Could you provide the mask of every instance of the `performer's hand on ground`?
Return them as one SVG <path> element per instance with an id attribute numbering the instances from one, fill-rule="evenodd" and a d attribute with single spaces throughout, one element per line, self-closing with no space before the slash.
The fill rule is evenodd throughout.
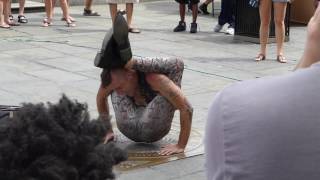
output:
<path id="1" fill-rule="evenodd" d="M 180 153 L 184 152 L 184 148 L 181 147 L 177 144 L 171 144 L 167 145 L 161 148 L 160 152 L 158 153 L 161 155 L 168 155 Z"/>
<path id="2" fill-rule="evenodd" d="M 105 137 L 104 144 L 108 143 L 109 142 L 114 140 L 114 134 L 112 130 L 108 132 Z"/>

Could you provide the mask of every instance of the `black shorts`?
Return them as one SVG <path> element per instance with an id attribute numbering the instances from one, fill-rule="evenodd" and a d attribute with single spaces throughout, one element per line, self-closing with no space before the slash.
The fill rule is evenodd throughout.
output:
<path id="1" fill-rule="evenodd" d="M 199 0 L 174 0 L 180 4 L 189 4 L 189 2 L 192 4 L 197 4 L 201 1 Z"/>

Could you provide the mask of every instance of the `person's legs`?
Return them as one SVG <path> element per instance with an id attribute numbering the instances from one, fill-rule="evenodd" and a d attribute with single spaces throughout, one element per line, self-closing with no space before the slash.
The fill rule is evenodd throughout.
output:
<path id="1" fill-rule="evenodd" d="M 115 92 L 114 91 L 111 95 L 111 100 L 115 114 L 115 117 L 118 129 L 120 130 L 120 132 L 130 139 L 134 141 L 141 141 L 140 137 L 141 131 L 142 129 L 137 126 L 139 120 L 141 119 L 142 113 L 145 108 L 141 107 L 135 105 L 132 98 L 130 98 L 127 96 L 123 96 L 119 95 Z"/>
<path id="2" fill-rule="evenodd" d="M 85 5 L 84 9 L 89 10 L 91 10 L 92 2 L 94 0 L 85 0 L 85 4 L 83 5 Z"/>
<path id="3" fill-rule="evenodd" d="M 44 0 L 45 4 L 46 17 L 43 21 L 43 22 L 42 26 L 47 27 L 52 24 L 53 12 L 52 13 L 53 7 L 52 8 L 53 4 L 52 0 Z"/>
<path id="4" fill-rule="evenodd" d="M 157 96 L 146 106 L 137 106 L 134 102 L 133 98 L 127 96 L 123 96 L 119 95 L 114 91 L 111 95 L 111 99 L 113 107 L 115 113 L 116 123 L 118 128 L 120 132 L 130 139 L 136 142 L 153 142 L 159 140 L 165 136 L 170 130 L 173 117 L 175 109 L 165 98 L 161 96 Z"/>
<path id="5" fill-rule="evenodd" d="M 184 2 L 180 1 L 182 2 L 179 1 L 179 10 L 180 20 L 178 24 L 174 29 L 173 31 L 175 32 L 179 32 L 184 31 L 186 30 L 185 15 L 186 6 Z"/>
<path id="6" fill-rule="evenodd" d="M 117 13 L 117 4 L 110 3 L 109 5 L 110 13 L 112 20 L 113 24 Z"/>
<path id="7" fill-rule="evenodd" d="M 172 120 L 174 115 L 175 109 L 173 105 L 165 98 L 161 96 L 156 96 L 147 106 L 143 113 L 141 118 L 138 123 L 138 127 L 142 128 L 141 135 L 141 139 L 142 139 L 147 142 L 153 142 L 157 141 L 161 139 L 166 135 L 168 134 L 171 128 Z"/>
<path id="8" fill-rule="evenodd" d="M 44 27 L 47 27 L 51 25 L 52 25 L 53 13 L 53 7 L 54 5 L 52 0 L 44 0 L 45 6 L 46 18 L 44 18 L 42 24 L 43 22 L 42 26 Z"/>
<path id="9" fill-rule="evenodd" d="M 196 22 L 198 14 L 198 5 L 199 1 L 197 0 L 191 0 L 192 6 L 192 21 L 190 29 L 190 33 L 196 33 L 197 31 L 197 24 Z"/>
<path id="10" fill-rule="evenodd" d="M 3 2 L 7 0 L 0 0 L 0 27 L 5 28 L 10 28 L 10 26 L 5 22 L 4 11 L 4 5 L 5 3 Z"/>
<path id="11" fill-rule="evenodd" d="M 129 28 L 129 32 L 134 33 L 140 33 L 140 30 L 136 28 L 135 29 L 132 25 L 133 9 L 133 5 L 134 7 L 133 3 L 126 3 L 126 9 L 127 23 Z"/>
<path id="12" fill-rule="evenodd" d="M 64 18 L 66 22 L 68 27 L 75 27 L 76 25 L 71 21 L 69 13 L 69 7 L 67 1 L 68 0 L 60 0 L 60 4 L 63 14 L 63 18 Z"/>
<path id="13" fill-rule="evenodd" d="M 266 48 L 268 41 L 269 33 L 269 29 L 271 16 L 271 12 L 272 4 L 271 0 L 260 0 L 259 12 L 260 14 L 260 28 L 259 32 L 260 36 L 260 51 L 259 55 L 255 58 L 256 61 L 260 61 L 265 59 L 266 53 Z"/>
<path id="14" fill-rule="evenodd" d="M 274 20 L 276 33 L 277 51 L 277 60 L 282 63 L 283 63 L 287 62 L 283 55 L 283 47 L 285 36 L 285 26 L 284 22 L 286 11 L 287 3 L 275 2 L 274 5 Z"/>
<path id="15" fill-rule="evenodd" d="M 228 1 L 230 0 L 222 0 L 221 3 L 221 10 L 220 14 L 218 18 L 218 23 L 214 28 L 214 32 L 220 32 L 225 24 L 228 22 Z"/>
<path id="16" fill-rule="evenodd" d="M 235 21 L 235 0 L 223 0 L 226 1 L 226 5 L 224 6 L 226 6 L 225 11 L 227 23 L 229 24 L 227 31 L 226 29 L 226 34 L 233 35 L 234 35 Z"/>
<path id="17" fill-rule="evenodd" d="M 132 64 L 128 65 L 133 69 L 141 72 L 148 73 L 157 73 L 164 74 L 177 85 L 180 87 L 181 85 L 181 81 L 183 73 L 184 68 L 184 64 L 182 60 L 175 58 L 134 58 L 128 62 Z"/>
<path id="18" fill-rule="evenodd" d="M 19 15 L 24 15 L 24 14 L 25 0 L 19 0 Z"/>

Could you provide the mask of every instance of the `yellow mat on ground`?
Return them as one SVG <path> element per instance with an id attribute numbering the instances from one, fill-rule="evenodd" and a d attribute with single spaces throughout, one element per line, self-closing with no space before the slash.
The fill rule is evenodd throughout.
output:
<path id="1" fill-rule="evenodd" d="M 115 167 L 117 171 L 125 171 L 143 167 L 146 167 L 160 164 L 176 160 L 198 155 L 203 154 L 204 151 L 203 146 L 203 135 L 198 131 L 194 129 L 191 130 L 190 137 L 186 148 L 184 153 L 177 154 L 168 156 L 162 156 L 158 154 L 159 150 L 163 145 L 176 143 L 178 139 L 179 135 L 180 127 L 173 124 L 171 129 L 168 135 L 161 140 L 153 143 L 140 143 L 134 142 L 130 140 L 123 135 L 116 129 L 115 132 L 116 137 L 115 138 L 115 142 L 120 148 L 125 149 L 128 153 L 128 160 L 122 163 Z"/>

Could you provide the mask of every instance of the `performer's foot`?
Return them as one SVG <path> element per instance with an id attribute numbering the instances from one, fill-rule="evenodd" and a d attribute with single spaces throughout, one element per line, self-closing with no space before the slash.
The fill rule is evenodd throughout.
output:
<path id="1" fill-rule="evenodd" d="M 118 47 L 114 39 L 112 29 L 110 29 L 105 36 L 103 41 L 101 49 L 97 54 L 94 61 L 94 65 L 97 67 L 108 69 L 119 67 L 119 65 L 118 65 L 121 60 L 121 59 Z"/>
<path id="2" fill-rule="evenodd" d="M 115 18 L 114 24 L 114 28 L 113 35 L 116 42 L 118 46 L 120 52 L 121 60 L 122 61 L 118 62 L 120 67 L 124 67 L 124 66 L 132 57 L 131 47 L 130 44 L 128 36 L 129 30 L 128 24 L 127 23 L 125 19 L 120 12 L 118 12 Z"/>

